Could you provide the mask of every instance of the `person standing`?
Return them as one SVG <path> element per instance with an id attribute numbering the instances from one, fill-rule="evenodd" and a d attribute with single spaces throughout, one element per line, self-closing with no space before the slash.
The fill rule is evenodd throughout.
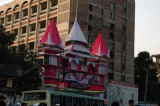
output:
<path id="1" fill-rule="evenodd" d="M 134 106 L 134 100 L 129 100 L 129 106 Z"/>

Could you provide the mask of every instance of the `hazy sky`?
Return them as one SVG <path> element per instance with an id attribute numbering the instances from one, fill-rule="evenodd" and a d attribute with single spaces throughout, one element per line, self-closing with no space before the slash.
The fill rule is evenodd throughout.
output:
<path id="1" fill-rule="evenodd" d="M 156 54 L 160 54 L 160 21 L 160 0 L 136 0 L 136 9 L 135 14 L 136 12 L 135 19 L 135 57 L 141 51 L 146 51 L 150 52 L 151 55 Z M 3 4 L 14 0 L 0 0 L 0 5 L 4 5 Z"/>
<path id="2" fill-rule="evenodd" d="M 136 0 L 136 8 L 135 25 L 135 57 L 141 51 L 146 51 L 150 52 L 150 55 L 156 54 L 160 54 L 160 0 Z"/>

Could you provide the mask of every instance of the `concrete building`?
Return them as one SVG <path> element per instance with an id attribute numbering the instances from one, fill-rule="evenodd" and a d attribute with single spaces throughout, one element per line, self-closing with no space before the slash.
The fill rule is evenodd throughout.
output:
<path id="1" fill-rule="evenodd" d="M 154 60 L 155 64 L 150 68 L 156 68 L 157 70 L 157 75 L 158 81 L 160 84 L 160 54 L 156 54 L 151 56 L 153 62 Z"/>
<path id="2" fill-rule="evenodd" d="M 134 81 L 134 38 L 135 16 L 135 0 L 79 0 L 77 16 L 78 16 L 78 22 L 88 42 L 90 47 L 92 46 L 100 31 L 101 28 L 102 34 L 105 40 L 106 44 L 109 49 L 110 46 L 110 54 L 111 60 L 108 71 L 109 70 L 108 78 L 113 80 L 131 83 L 135 82 Z M 20 46 L 20 48 L 26 47 L 30 50 L 36 49 L 37 45 L 36 38 L 36 34 L 41 38 L 45 31 L 48 25 L 53 17 L 55 18 L 60 35 L 63 39 L 65 41 L 72 26 L 76 15 L 76 8 L 77 0 L 14 0 L 14 1 L 0 7 L 0 23 L 4 25 L 6 29 L 6 33 L 17 33 L 17 38 L 15 41 L 13 46 Z"/>

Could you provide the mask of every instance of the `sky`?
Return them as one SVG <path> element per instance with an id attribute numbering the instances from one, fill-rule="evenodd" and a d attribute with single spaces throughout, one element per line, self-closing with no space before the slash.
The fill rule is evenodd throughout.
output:
<path id="1" fill-rule="evenodd" d="M 135 23 L 135 55 L 136 57 L 138 53 L 142 51 L 147 51 L 151 54 L 149 55 L 160 54 L 160 0 L 136 0 Z"/>
<path id="2" fill-rule="evenodd" d="M 143 51 L 147 51 L 151 54 L 149 55 L 160 54 L 160 20 L 160 0 L 134 0 L 136 1 L 135 10 L 135 48 L 134 56 L 136 57 L 139 52 Z M 14 0 L 0 0 L 0 5 L 4 5 L 3 4 Z"/>

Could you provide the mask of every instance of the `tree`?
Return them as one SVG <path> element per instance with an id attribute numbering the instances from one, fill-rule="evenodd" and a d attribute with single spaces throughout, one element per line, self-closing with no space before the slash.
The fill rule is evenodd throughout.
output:
<path id="1" fill-rule="evenodd" d="M 146 79 L 147 71 L 148 69 L 148 80 L 147 85 L 148 83 L 147 88 L 147 101 L 150 102 L 159 102 L 160 98 L 156 96 L 158 95 L 156 94 L 159 94 L 159 90 L 158 89 L 160 86 L 157 82 L 158 82 L 157 76 L 156 78 L 157 73 L 156 69 L 151 68 L 152 65 L 154 64 L 152 60 L 151 59 L 149 52 L 145 51 L 141 52 L 140 52 L 136 58 L 135 56 L 134 62 L 135 66 L 134 67 L 135 84 L 138 84 L 139 86 L 139 101 L 144 101 L 145 88 L 146 84 Z"/>
<path id="2" fill-rule="evenodd" d="M 8 36 L 5 32 L 5 27 L 4 29 L 3 25 L 0 25 L 0 58 L 0 64 L 13 64 L 18 66 L 22 66 L 24 71 L 21 73 L 23 73 L 22 76 L 14 78 L 13 89 L 16 89 L 18 91 L 29 90 L 34 89 L 38 89 L 39 85 L 40 82 L 41 84 L 41 81 L 39 77 L 39 68 L 38 68 L 36 60 L 37 60 L 37 53 L 35 52 L 30 52 L 26 49 L 24 48 L 20 49 L 20 47 L 18 47 L 18 51 L 13 48 L 12 45 L 15 39 L 16 35 L 14 34 L 8 34 Z"/>

